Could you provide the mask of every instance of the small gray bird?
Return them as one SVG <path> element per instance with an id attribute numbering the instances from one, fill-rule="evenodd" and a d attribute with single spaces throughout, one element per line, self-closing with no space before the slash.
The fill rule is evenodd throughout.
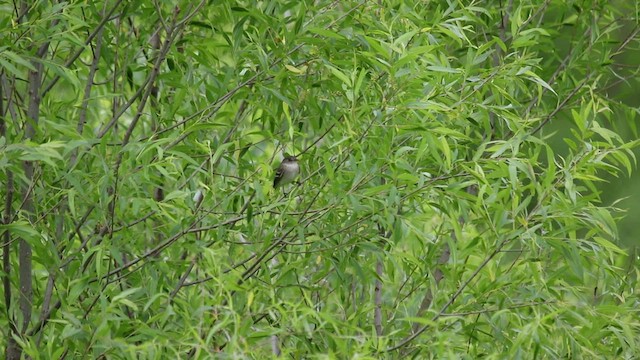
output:
<path id="1" fill-rule="evenodd" d="M 273 187 L 276 188 L 283 186 L 290 183 L 299 175 L 300 171 L 300 167 L 297 158 L 294 156 L 286 156 L 276 171 L 273 184 Z"/>

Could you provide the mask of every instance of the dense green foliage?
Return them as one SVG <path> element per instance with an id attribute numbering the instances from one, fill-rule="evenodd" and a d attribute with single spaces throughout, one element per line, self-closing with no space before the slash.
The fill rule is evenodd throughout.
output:
<path id="1" fill-rule="evenodd" d="M 0 3 L 0 170 L 3 223 L 0 228 L 2 249 L 1 349 L 7 358 L 208 358 L 212 357 L 370 358 L 415 356 L 421 358 L 637 358 L 640 339 L 636 258 L 618 246 L 616 222 L 622 213 L 599 200 L 603 176 L 628 176 L 635 168 L 634 145 L 618 131 L 623 124 L 637 137 L 636 109 L 619 100 L 616 92 L 638 88 L 638 62 L 623 63 L 624 53 L 639 48 L 639 9 L 633 2 L 579 1 L 268 1 L 73 1 Z M 271 188 L 274 170 L 285 152 L 298 155 L 303 169 L 299 184 L 276 191 Z"/>

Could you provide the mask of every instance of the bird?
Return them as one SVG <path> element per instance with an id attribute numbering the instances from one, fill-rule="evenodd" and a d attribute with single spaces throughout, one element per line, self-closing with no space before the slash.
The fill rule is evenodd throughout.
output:
<path id="1" fill-rule="evenodd" d="M 300 171 L 300 167 L 296 156 L 286 156 L 283 160 L 276 171 L 273 183 L 273 187 L 276 188 L 283 186 L 292 182 L 299 175 Z"/>

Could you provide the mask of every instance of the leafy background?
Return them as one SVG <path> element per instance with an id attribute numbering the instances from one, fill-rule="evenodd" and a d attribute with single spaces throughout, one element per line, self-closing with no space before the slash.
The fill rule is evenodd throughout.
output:
<path id="1" fill-rule="evenodd" d="M 383 1 L 247 2 L 127 1 L 0 3 L 0 117 L 0 165 L 3 190 L 1 327 L 6 358 L 109 358 L 310 357 L 557 358 L 636 358 L 639 332 L 634 191 L 631 187 L 636 166 L 638 63 L 638 7 L 630 2 L 574 1 Z M 298 155 L 303 169 L 299 183 L 281 191 L 270 189 L 273 170 L 285 152 Z"/>

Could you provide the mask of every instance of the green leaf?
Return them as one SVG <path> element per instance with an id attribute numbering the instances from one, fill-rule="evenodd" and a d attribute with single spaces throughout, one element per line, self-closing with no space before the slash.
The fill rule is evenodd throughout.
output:
<path id="1" fill-rule="evenodd" d="M 352 83 L 350 79 L 342 72 L 338 69 L 330 65 L 326 64 L 325 63 L 325 67 L 329 68 L 332 74 L 342 81 L 347 87 L 351 87 Z"/>

